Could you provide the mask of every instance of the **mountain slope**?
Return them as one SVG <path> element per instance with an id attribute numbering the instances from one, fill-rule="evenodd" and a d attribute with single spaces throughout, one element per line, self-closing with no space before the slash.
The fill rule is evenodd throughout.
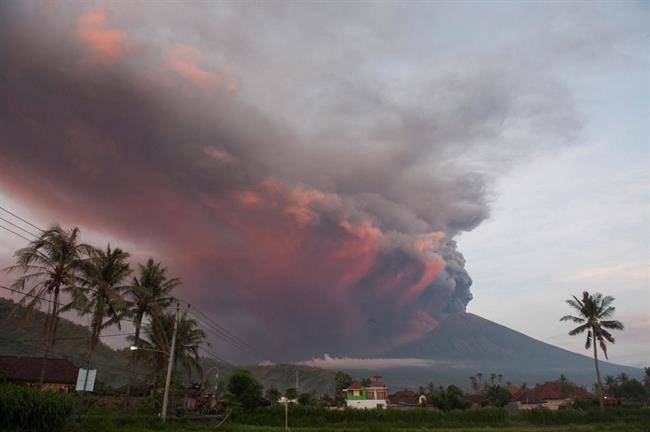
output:
<path id="1" fill-rule="evenodd" d="M 10 312 L 16 304 L 11 300 L 0 298 L 0 355 L 18 355 L 39 357 L 43 355 L 43 325 L 46 315 L 42 312 L 36 310 L 31 319 L 22 326 L 18 326 L 22 308 L 16 315 L 9 318 Z M 84 366 L 90 333 L 88 329 L 62 317 L 58 322 L 57 339 L 50 355 L 55 358 L 64 358 L 79 366 Z M 92 366 L 98 368 L 98 379 L 108 385 L 120 385 L 126 383 L 128 376 L 128 357 L 125 353 L 114 350 L 101 341 L 97 346 L 91 362 Z"/>
<path id="2" fill-rule="evenodd" d="M 45 317 L 44 312 L 36 311 L 30 321 L 18 329 L 18 317 L 9 318 L 9 313 L 16 304 L 8 299 L 0 298 L 0 355 L 43 356 L 43 324 Z M 298 372 L 300 391 L 314 391 L 319 394 L 331 391 L 334 373 L 327 370 L 305 366 L 287 364 L 246 366 L 267 388 L 273 385 L 282 391 L 295 386 L 296 371 Z M 62 317 L 59 322 L 56 341 L 51 357 L 68 359 L 77 366 L 84 366 L 89 333 L 87 328 Z M 128 370 L 129 353 L 113 349 L 100 341 L 92 360 L 92 367 L 98 368 L 98 379 L 109 386 L 122 386 L 128 381 Z M 216 361 L 211 358 L 201 358 L 202 376 L 192 376 L 193 381 L 202 381 L 204 378 L 211 387 L 215 384 L 215 376 L 218 371 L 220 381 L 227 382 L 235 367 Z M 184 375 L 183 369 L 179 367 L 179 374 Z M 182 377 L 183 381 L 188 382 L 188 377 Z"/>
<path id="3" fill-rule="evenodd" d="M 554 379 L 563 374 L 580 383 L 589 384 L 593 382 L 593 359 L 537 340 L 511 329 L 470 313 L 456 313 L 442 321 L 435 329 L 416 340 L 385 352 L 381 357 L 400 358 L 423 358 L 439 362 L 430 370 L 413 371 L 406 374 L 425 375 L 432 372 L 438 375 L 445 370 L 450 377 L 465 373 L 465 384 L 468 376 L 477 372 L 503 374 L 506 379 L 514 381 L 524 381 Z M 601 372 L 605 375 L 623 372 L 633 376 L 640 375 L 641 369 L 601 362 Z"/>

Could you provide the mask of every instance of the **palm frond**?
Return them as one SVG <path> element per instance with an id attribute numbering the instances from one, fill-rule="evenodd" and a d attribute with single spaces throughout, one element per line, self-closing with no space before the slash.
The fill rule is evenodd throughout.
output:
<path id="1" fill-rule="evenodd" d="M 617 330 L 624 330 L 624 326 L 620 321 L 614 320 L 607 320 L 605 321 L 600 321 L 600 325 L 605 328 Z"/>
<path id="2" fill-rule="evenodd" d="M 584 324 L 579 326 L 570 331 L 569 332 L 568 334 L 572 336 L 582 333 L 586 330 L 590 328 L 590 325 L 587 323 Z"/>
<path id="3" fill-rule="evenodd" d="M 570 315 L 566 315 L 562 317 L 561 316 L 560 321 L 571 321 L 575 323 L 583 323 L 586 321 L 582 318 Z"/>
<path id="4" fill-rule="evenodd" d="M 570 299 L 566 300 L 566 303 L 570 305 L 572 307 L 577 311 L 581 313 L 583 312 L 584 307 L 580 301 L 574 296 L 573 295 L 573 299 Z"/>

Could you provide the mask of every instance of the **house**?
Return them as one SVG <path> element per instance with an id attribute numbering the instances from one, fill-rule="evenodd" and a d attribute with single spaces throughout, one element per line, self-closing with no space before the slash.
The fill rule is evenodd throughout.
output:
<path id="1" fill-rule="evenodd" d="M 534 388 L 529 388 L 523 387 L 513 395 L 513 400 L 516 404 L 518 410 L 527 410 L 542 407 L 552 410 L 558 410 L 559 408 L 568 406 L 575 398 L 585 398 L 594 399 L 593 395 L 582 388 L 558 380 L 539 384 Z"/>
<path id="2" fill-rule="evenodd" d="M 183 409 L 187 411 L 194 411 L 201 410 L 205 412 L 213 411 L 217 408 L 218 400 L 216 393 L 207 392 L 200 384 L 194 383 L 186 388 L 186 392 L 183 403 Z"/>
<path id="3" fill-rule="evenodd" d="M 473 393 L 469 394 L 465 394 L 465 398 L 470 402 L 470 409 L 473 410 L 477 410 L 481 408 L 485 400 L 485 396 L 483 394 L 479 393 Z"/>
<path id="4" fill-rule="evenodd" d="M 40 357 L 0 356 L 0 376 L 9 382 L 25 384 L 31 386 L 36 386 L 39 384 L 42 365 L 44 359 Z M 79 368 L 67 360 L 54 358 L 48 358 L 46 361 L 43 388 L 52 390 L 68 392 L 75 387 Z"/>
<path id="5" fill-rule="evenodd" d="M 404 389 L 393 394 L 389 396 L 388 400 L 391 407 L 417 407 L 426 404 L 427 400 L 426 396 L 407 389 Z"/>
<path id="6" fill-rule="evenodd" d="M 349 388 L 343 390 L 346 397 L 346 406 L 350 408 L 371 409 L 382 409 L 388 407 L 388 388 L 381 380 L 381 376 L 374 376 L 368 386 L 363 386 L 359 381 L 353 380 Z"/>

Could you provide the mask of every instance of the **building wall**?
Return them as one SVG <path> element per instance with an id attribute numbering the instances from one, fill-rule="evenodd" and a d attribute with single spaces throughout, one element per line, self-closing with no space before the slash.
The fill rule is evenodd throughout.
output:
<path id="1" fill-rule="evenodd" d="M 366 391 L 365 387 L 361 389 L 350 391 L 348 391 L 347 395 L 347 399 L 352 400 L 363 400 L 367 399 Z"/>
<path id="2" fill-rule="evenodd" d="M 526 404 L 521 402 L 517 402 L 517 408 L 520 410 L 529 410 L 542 407 L 553 411 L 557 410 L 562 406 L 567 406 L 571 401 L 571 397 L 566 399 L 548 400 L 543 403 L 535 404 Z"/>
<path id="3" fill-rule="evenodd" d="M 347 407 L 351 408 L 362 409 L 377 409 L 378 407 L 383 408 L 387 407 L 387 400 L 353 400 L 349 399 L 345 402 L 347 402 Z"/>
<path id="4" fill-rule="evenodd" d="M 547 400 L 544 404 L 543 406 L 549 409 L 554 411 L 557 410 L 562 406 L 568 405 L 571 401 L 571 400 L 572 399 L 568 398 L 567 399 Z"/>

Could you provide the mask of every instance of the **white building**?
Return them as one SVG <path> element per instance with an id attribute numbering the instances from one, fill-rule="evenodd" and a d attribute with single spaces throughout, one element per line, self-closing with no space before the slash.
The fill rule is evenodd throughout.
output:
<path id="1" fill-rule="evenodd" d="M 377 376 L 372 378 L 371 382 L 368 386 L 364 386 L 358 381 L 353 381 L 349 388 L 343 390 L 346 397 L 346 404 L 348 408 L 369 409 L 383 409 L 387 407 L 388 403 L 388 389 L 381 380 L 381 377 Z"/>

